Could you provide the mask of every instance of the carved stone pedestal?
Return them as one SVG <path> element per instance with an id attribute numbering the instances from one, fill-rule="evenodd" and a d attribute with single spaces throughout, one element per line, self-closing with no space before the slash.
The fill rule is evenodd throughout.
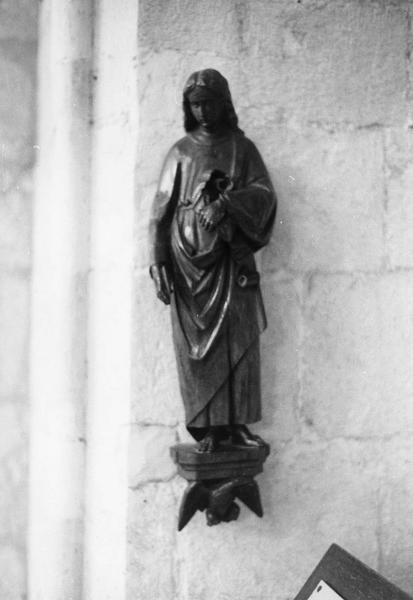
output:
<path id="1" fill-rule="evenodd" d="M 263 471 L 263 464 L 270 452 L 269 444 L 259 447 L 248 447 L 223 444 L 218 451 L 211 453 L 202 453 L 198 451 L 196 444 L 178 444 L 170 448 L 172 458 L 178 466 L 178 473 L 189 482 L 181 502 L 178 523 L 178 531 L 182 530 L 198 509 L 202 511 L 206 510 L 207 524 L 213 525 L 238 519 L 240 508 L 235 499 L 239 499 L 258 516 L 262 517 L 263 513 L 258 485 L 254 480 L 255 476 Z"/>

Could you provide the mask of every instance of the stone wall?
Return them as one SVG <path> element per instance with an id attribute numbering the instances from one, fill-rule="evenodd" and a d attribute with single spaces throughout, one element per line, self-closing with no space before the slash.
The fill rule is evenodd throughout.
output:
<path id="1" fill-rule="evenodd" d="M 129 540 L 128 597 L 185 600 L 288 600 L 292 598 L 331 542 L 337 542 L 412 594 L 413 512 L 413 303 L 412 115 L 411 2 L 376 0 L 275 0 L 207 0 L 141 0 L 139 25 L 140 149 L 138 166 L 135 348 Z M 242 129 L 256 142 L 268 166 L 279 198 L 279 213 L 272 243 L 260 256 L 269 326 L 262 338 L 264 422 L 256 429 L 272 444 L 272 454 L 260 479 L 265 515 L 261 521 L 244 509 L 238 522 L 207 529 L 204 516 L 199 513 L 181 534 L 176 532 L 177 507 L 184 486 L 169 459 L 168 446 L 186 437 L 171 342 L 168 309 L 156 302 L 147 273 L 146 231 L 148 212 L 162 161 L 168 147 L 182 135 L 181 92 L 185 79 L 194 69 L 216 67 L 228 78 Z"/>
<path id="2" fill-rule="evenodd" d="M 27 446 L 28 410 L 27 387 L 27 357 L 29 298 L 31 255 L 32 170 L 35 157 L 35 87 L 36 73 L 37 3 L 30 0 L 6 0 L 0 3 L 0 242 L 0 529 L 0 597 L 5 600 L 17 600 L 25 597 L 26 586 L 25 549 L 27 493 Z"/>

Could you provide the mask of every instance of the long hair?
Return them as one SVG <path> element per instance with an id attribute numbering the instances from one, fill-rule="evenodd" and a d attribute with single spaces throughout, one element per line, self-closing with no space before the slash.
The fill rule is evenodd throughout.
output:
<path id="1" fill-rule="evenodd" d="M 211 92 L 223 102 L 223 123 L 230 129 L 236 131 L 241 131 L 238 126 L 238 118 L 233 105 L 228 83 L 226 79 L 217 70 L 211 69 L 205 69 L 193 73 L 188 79 L 184 87 L 183 96 L 184 128 L 187 133 L 197 128 L 198 124 L 190 109 L 189 94 L 197 87 L 201 87 Z"/>

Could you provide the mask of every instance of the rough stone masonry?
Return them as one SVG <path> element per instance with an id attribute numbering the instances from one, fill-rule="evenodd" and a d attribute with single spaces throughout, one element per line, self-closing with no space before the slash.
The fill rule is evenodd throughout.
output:
<path id="1" fill-rule="evenodd" d="M 148 598 L 184 600 L 291 600 L 330 542 L 335 541 L 412 594 L 413 506 L 412 460 L 413 312 L 411 299 L 413 290 L 412 123 L 411 2 L 402 0 L 248 0 L 141 0 L 139 4 L 139 59 L 125 46 L 104 58 L 113 69 L 137 64 L 141 118 L 137 178 L 133 392 L 130 467 L 128 596 L 132 599 Z M 207 529 L 201 514 L 180 534 L 176 534 L 176 514 L 183 487 L 169 458 L 169 446 L 185 437 L 167 311 L 156 304 L 147 272 L 147 214 L 165 152 L 182 130 L 181 89 L 188 74 L 203 67 L 216 67 L 228 77 L 242 128 L 256 142 L 268 166 L 281 203 L 273 244 L 260 256 L 269 326 L 262 343 L 265 416 L 258 430 L 272 444 L 273 454 L 260 481 L 265 515 L 262 521 L 244 510 L 238 523 Z M 0 218 L 0 596 L 6 600 L 21 598 L 25 592 L 25 576 L 28 300 L 30 272 L 32 168 L 35 155 L 35 104 L 36 2 L 3 0 L 0 4 L 0 185 L 1 191 Z M 128 127 L 118 90 L 99 91 L 102 112 L 95 129 Z M 97 155 L 106 156 L 102 137 L 96 136 Z M 97 14 L 106 32 L 108 13 Z M 137 0 L 125 0 L 124 6 L 132 6 Z"/>
<path id="2" fill-rule="evenodd" d="M 412 156 L 413 142 L 411 32 L 412 3 L 403 1 L 245 0 L 194 2 L 188 0 L 140 1 L 139 46 L 141 130 L 138 188 L 135 350 L 130 505 L 129 597 L 186 600 L 288 600 L 293 598 L 319 558 L 334 540 L 412 594 L 413 590 L 413 480 L 411 476 L 413 458 L 413 253 Z M 265 417 L 259 431 L 275 450 L 261 479 L 265 517 L 261 522 L 245 511 L 238 523 L 207 529 L 200 514 L 181 534 L 175 534 L 177 507 L 182 487 L 168 456 L 168 446 L 185 437 L 172 348 L 170 343 L 168 310 L 157 305 L 147 273 L 146 234 L 148 211 L 164 153 L 182 131 L 181 90 L 186 76 L 197 68 L 215 67 L 228 78 L 242 129 L 256 142 L 269 169 L 281 203 L 273 243 L 261 256 L 269 326 L 262 343 Z"/>
<path id="3" fill-rule="evenodd" d="M 37 4 L 28 0 L 0 2 L 0 252 L 0 485 L 0 597 L 6 600 L 23 599 L 26 590 L 27 460 L 28 418 L 27 378 L 27 349 L 29 325 L 29 292 L 31 265 L 32 170 L 36 152 L 35 143 L 35 107 L 37 27 Z"/>

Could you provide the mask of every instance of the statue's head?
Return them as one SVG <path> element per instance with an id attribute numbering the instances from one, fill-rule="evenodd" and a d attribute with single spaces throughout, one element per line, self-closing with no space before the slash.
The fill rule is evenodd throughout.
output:
<path id="1" fill-rule="evenodd" d="M 201 122 L 207 129 L 217 123 L 221 126 L 234 130 L 238 130 L 238 119 L 233 105 L 227 80 L 217 71 L 213 69 L 206 69 L 193 73 L 188 79 L 185 85 L 183 95 L 184 125 L 186 131 L 189 132 L 195 129 Z M 209 112 L 206 116 L 202 114 L 202 106 L 206 106 Z"/>

